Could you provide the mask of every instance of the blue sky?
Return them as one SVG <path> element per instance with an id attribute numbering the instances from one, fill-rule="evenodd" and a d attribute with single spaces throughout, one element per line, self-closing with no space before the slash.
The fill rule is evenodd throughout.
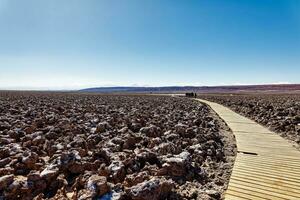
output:
<path id="1" fill-rule="evenodd" d="M 184 85 L 217 85 L 279 83 L 286 82 L 300 84 L 300 0 L 226 0 L 221 1 L 211 0 L 106 0 L 50 0 L 46 1 L 34 0 L 0 0 L 0 88 L 13 89 L 73 89 L 96 86 L 137 85 L 141 86 Z"/>

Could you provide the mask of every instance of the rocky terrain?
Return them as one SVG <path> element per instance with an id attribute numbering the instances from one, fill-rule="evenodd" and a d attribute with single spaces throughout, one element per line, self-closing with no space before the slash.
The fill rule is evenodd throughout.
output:
<path id="1" fill-rule="evenodd" d="M 20 92 L 0 92 L 0 199 L 59 199 L 140 200 L 171 199 L 221 199 L 223 192 L 227 185 L 236 151 L 234 141 L 227 128 L 206 106 L 187 98 L 155 96 L 128 96 L 56 93 Z"/>
<path id="2" fill-rule="evenodd" d="M 199 97 L 209 100 L 214 101 L 229 107 L 233 110 L 241 114 L 254 120 L 259 123 L 268 127 L 272 130 L 278 133 L 282 136 L 296 143 L 299 149 L 300 139 L 300 94 L 238 94 L 233 95 L 202 95 Z"/>

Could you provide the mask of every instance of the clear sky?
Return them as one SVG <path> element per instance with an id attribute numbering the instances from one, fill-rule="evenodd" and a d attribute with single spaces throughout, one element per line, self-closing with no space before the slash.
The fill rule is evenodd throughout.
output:
<path id="1" fill-rule="evenodd" d="M 247 84 L 278 83 L 300 83 L 300 0 L 294 0 L 142 0 L 25 0 L 0 0 L 0 88 L 13 89 L 66 89 L 99 86 L 135 85 L 144 86 Z"/>

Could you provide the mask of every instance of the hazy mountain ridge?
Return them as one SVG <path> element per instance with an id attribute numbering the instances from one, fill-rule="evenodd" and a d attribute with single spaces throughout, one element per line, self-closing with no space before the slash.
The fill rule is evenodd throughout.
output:
<path id="1" fill-rule="evenodd" d="M 152 87 L 127 87 L 123 86 L 115 87 L 103 87 L 87 88 L 78 91 L 83 92 L 96 92 L 101 93 L 122 92 L 145 93 L 152 92 L 160 93 L 171 92 L 188 92 L 192 91 L 200 93 L 225 93 L 248 92 L 296 92 L 296 93 L 300 92 L 300 84 L 278 84 L 274 85 L 245 85 L 223 86 L 174 86 Z"/>

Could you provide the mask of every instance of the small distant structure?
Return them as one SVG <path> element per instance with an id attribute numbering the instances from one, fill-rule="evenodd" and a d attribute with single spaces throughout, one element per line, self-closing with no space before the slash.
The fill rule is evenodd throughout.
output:
<path id="1" fill-rule="evenodd" d="M 186 98 L 187 97 L 191 97 L 193 98 L 197 97 L 197 94 L 192 92 L 190 93 L 185 93 Z"/>

